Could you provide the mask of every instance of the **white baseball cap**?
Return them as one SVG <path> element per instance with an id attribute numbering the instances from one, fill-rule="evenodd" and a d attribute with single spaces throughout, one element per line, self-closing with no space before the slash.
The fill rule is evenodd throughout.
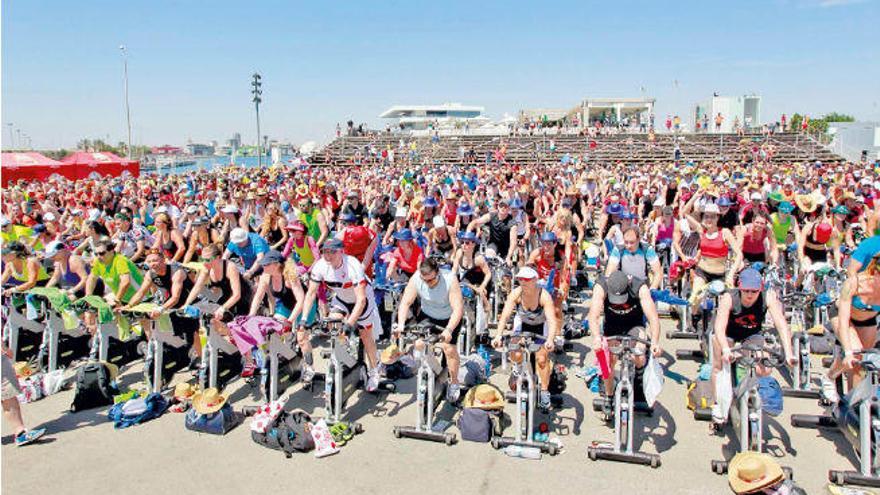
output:
<path id="1" fill-rule="evenodd" d="M 523 266 L 525 267 L 520 268 L 516 274 L 516 278 L 521 279 L 538 279 L 538 273 L 532 268 L 527 266 Z"/>
<path id="2" fill-rule="evenodd" d="M 763 199 L 762 195 L 758 192 L 753 192 L 750 196 L 750 200 L 757 200 L 759 201 Z"/>
<path id="3" fill-rule="evenodd" d="M 720 214 L 720 211 L 718 206 L 714 203 L 707 203 L 704 207 L 703 211 L 704 213 L 713 214 Z"/>
<path id="4" fill-rule="evenodd" d="M 232 214 L 240 212 L 239 211 L 239 209 L 234 205 L 225 205 L 221 210 L 222 213 L 228 213 Z"/>
<path id="5" fill-rule="evenodd" d="M 236 228 L 231 231 L 230 236 L 230 241 L 236 244 L 244 243 L 248 238 L 248 234 L 246 230 L 242 228 Z"/>
<path id="6" fill-rule="evenodd" d="M 56 220 L 56 216 L 52 213 L 50 212 L 43 215 L 43 220 L 51 222 Z"/>

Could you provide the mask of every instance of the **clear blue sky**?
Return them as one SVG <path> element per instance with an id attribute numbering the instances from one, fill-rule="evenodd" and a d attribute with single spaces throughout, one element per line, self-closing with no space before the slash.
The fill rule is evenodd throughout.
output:
<path id="1" fill-rule="evenodd" d="M 255 69 L 264 75 L 263 133 L 277 139 L 328 141 L 338 121 L 378 123 L 377 115 L 392 104 L 426 104 L 452 101 L 485 106 L 490 118 L 532 107 L 571 107 L 584 97 L 641 96 L 641 86 L 656 99 L 658 120 L 670 112 L 690 116 L 692 105 L 717 91 L 723 95 L 762 94 L 764 120 L 797 111 L 815 115 L 830 111 L 848 112 L 860 119 L 880 120 L 879 2 L 874 0 L 803 0 L 534 2 L 456 1 L 307 2 L 6 0 L 2 4 L 2 140 L 8 140 L 8 122 L 30 135 L 36 148 L 71 147 L 83 136 L 124 140 L 125 124 L 120 44 L 128 45 L 132 116 L 135 143 L 154 144 L 227 139 L 236 130 L 251 143 L 256 135 L 248 80 Z"/>

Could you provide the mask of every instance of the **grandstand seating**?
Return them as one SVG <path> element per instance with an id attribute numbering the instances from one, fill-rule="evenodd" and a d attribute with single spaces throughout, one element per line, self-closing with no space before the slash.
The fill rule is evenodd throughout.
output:
<path id="1" fill-rule="evenodd" d="M 593 137 L 572 135 L 496 136 L 464 135 L 415 138 L 398 134 L 380 134 L 373 136 L 339 137 L 312 156 L 312 164 L 341 164 L 354 163 L 356 151 L 366 161 L 371 147 L 379 151 L 388 147 L 395 149 L 396 161 L 400 161 L 402 152 L 408 156 L 411 142 L 416 142 L 417 162 L 461 163 L 460 147 L 475 151 L 477 163 L 485 163 L 487 152 L 493 153 L 505 143 L 507 147 L 505 158 L 508 163 L 556 163 L 567 154 L 571 157 L 583 157 L 592 162 L 672 162 L 677 141 L 681 160 L 699 162 L 751 159 L 753 147 L 767 143 L 773 149 L 773 162 L 834 161 L 843 160 L 810 137 L 789 133 L 767 136 L 759 134 L 747 134 L 743 136 L 732 134 L 657 134 L 652 144 L 646 134 L 619 134 Z"/>

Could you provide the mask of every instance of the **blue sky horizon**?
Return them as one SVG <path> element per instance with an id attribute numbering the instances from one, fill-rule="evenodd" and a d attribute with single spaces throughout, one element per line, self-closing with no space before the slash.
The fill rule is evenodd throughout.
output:
<path id="1" fill-rule="evenodd" d="M 133 143 L 152 145 L 225 140 L 238 131 L 245 142 L 255 142 L 254 112 L 249 93 L 251 73 L 259 70 L 265 82 L 261 114 L 263 135 L 296 143 L 331 140 L 336 124 L 349 120 L 384 126 L 378 115 L 391 105 L 454 102 L 484 106 L 494 120 L 526 108 L 570 108 L 586 97 L 655 97 L 658 126 L 668 114 L 679 114 L 688 122 L 694 104 L 716 93 L 733 96 L 755 93 L 762 96 L 762 120 L 769 121 L 796 112 L 817 116 L 833 111 L 848 113 L 860 120 L 880 120 L 880 65 L 876 26 L 880 25 L 880 7 L 877 0 L 747 0 L 723 4 L 711 2 L 550 2 L 538 5 L 515 2 L 319 2 L 145 2 L 8 0 L 2 3 L 2 143 L 8 149 L 11 128 L 30 136 L 34 149 L 72 148 L 81 138 L 101 138 L 113 143 L 126 140 L 121 45 L 128 47 Z"/>

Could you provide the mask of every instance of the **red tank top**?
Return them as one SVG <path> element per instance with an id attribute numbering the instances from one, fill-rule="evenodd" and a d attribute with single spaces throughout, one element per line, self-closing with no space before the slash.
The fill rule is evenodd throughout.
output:
<path id="1" fill-rule="evenodd" d="M 726 259 L 728 255 L 728 248 L 724 240 L 722 232 L 718 230 L 717 235 L 714 239 L 709 239 L 705 233 L 701 236 L 700 245 L 700 249 L 702 257 L 707 258 L 717 258 Z"/>
<path id="2" fill-rule="evenodd" d="M 548 261 L 546 256 L 542 253 L 538 259 L 536 265 L 539 279 L 544 280 L 548 279 L 551 271 L 556 268 L 555 261 L 555 251 Z M 554 279 L 554 286 L 558 287 L 561 279 L 560 275 L 557 273 Z"/>
<path id="3" fill-rule="evenodd" d="M 414 274 L 417 269 L 422 258 L 422 250 L 417 246 L 413 246 L 409 257 L 406 257 L 403 252 L 399 247 L 395 250 L 394 255 L 397 260 L 400 269 L 410 275 Z"/>
<path id="4" fill-rule="evenodd" d="M 768 229 L 763 229 L 763 234 L 758 237 L 754 237 L 751 228 L 744 234 L 743 245 L 743 252 L 751 254 L 762 254 L 765 250 L 764 241 L 767 237 Z"/>

